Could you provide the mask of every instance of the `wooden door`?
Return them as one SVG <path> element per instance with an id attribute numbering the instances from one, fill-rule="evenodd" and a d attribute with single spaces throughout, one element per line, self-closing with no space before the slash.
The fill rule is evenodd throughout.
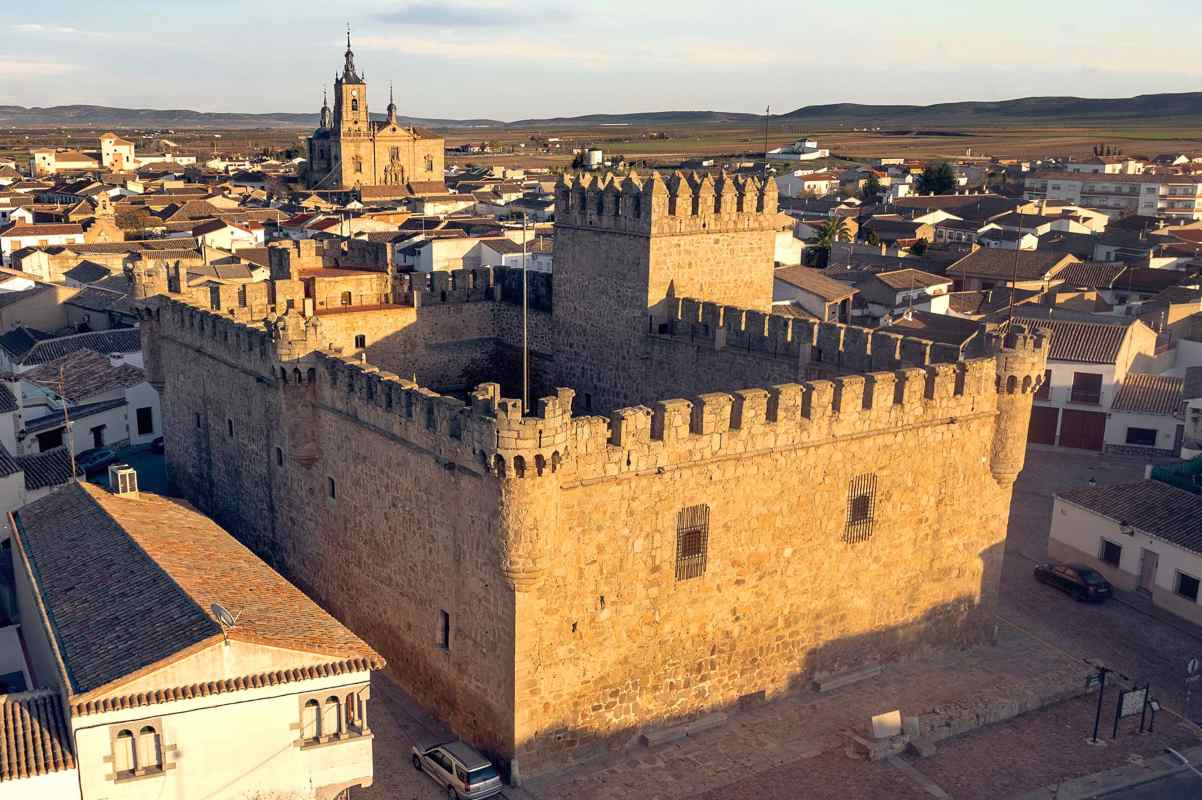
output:
<path id="1" fill-rule="evenodd" d="M 1059 409 L 1053 406 L 1037 406 L 1032 406 L 1032 412 L 1028 434 L 1029 443 L 1052 445 L 1056 444 L 1056 437 L 1059 420 Z"/>
<path id="2" fill-rule="evenodd" d="M 1059 445 L 1066 447 L 1098 451 L 1103 450 L 1106 417 L 1105 413 L 1065 409 L 1061 415 L 1060 434 Z"/>

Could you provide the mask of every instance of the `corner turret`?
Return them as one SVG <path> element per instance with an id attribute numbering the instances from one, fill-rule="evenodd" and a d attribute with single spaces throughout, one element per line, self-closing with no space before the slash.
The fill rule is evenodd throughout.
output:
<path id="1" fill-rule="evenodd" d="M 1023 468 L 1034 395 L 1044 381 L 1049 338 L 1044 330 L 1029 331 L 1024 325 L 1012 323 L 1004 334 L 995 337 L 993 341 L 997 362 L 997 375 L 996 379 L 998 412 L 991 452 L 991 472 L 1000 486 L 1005 489 L 1010 488 Z"/>

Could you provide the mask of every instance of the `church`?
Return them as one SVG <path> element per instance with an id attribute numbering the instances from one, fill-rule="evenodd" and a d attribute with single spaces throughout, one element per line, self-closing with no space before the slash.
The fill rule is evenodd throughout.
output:
<path id="1" fill-rule="evenodd" d="M 356 70 L 348 29 L 344 68 L 334 81 L 334 108 L 332 113 L 324 96 L 319 127 L 308 140 L 307 186 L 316 189 L 358 189 L 364 186 L 403 186 L 416 182 L 443 181 L 444 140 L 429 131 L 401 124 L 397 119 L 396 106 L 391 96 L 385 121 L 370 121 L 366 81 Z"/>

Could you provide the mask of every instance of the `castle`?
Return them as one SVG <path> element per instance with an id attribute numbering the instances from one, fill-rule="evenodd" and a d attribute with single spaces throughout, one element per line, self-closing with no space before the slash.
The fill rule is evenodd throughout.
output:
<path id="1" fill-rule="evenodd" d="M 296 269 L 259 284 L 186 288 L 170 264 L 139 265 L 134 277 L 148 376 L 162 393 L 170 478 L 181 493 L 234 532 L 387 658 L 392 676 L 463 736 L 517 772 L 529 774 L 715 710 L 774 697 L 823 673 L 991 639 L 1013 481 L 1023 466 L 1027 425 L 1049 346 L 1043 335 L 1015 326 L 973 355 L 931 341 L 771 314 L 775 187 L 752 177 L 631 175 L 567 177 L 558 185 L 554 274 L 529 277 L 530 409 L 521 403 L 521 273 L 501 268 L 393 276 L 373 269 Z"/>
<path id="2" fill-rule="evenodd" d="M 398 187 L 417 182 L 441 182 L 443 178 L 444 156 L 444 140 L 425 130 L 400 124 L 391 94 L 385 121 L 372 121 L 369 116 L 366 79 L 359 74 L 355 65 L 348 29 L 344 66 L 334 82 L 335 105 L 332 113 L 325 98 L 320 112 L 320 126 L 308 140 L 307 184 L 310 188 L 333 189 L 357 189 L 363 186 L 385 185 Z"/>

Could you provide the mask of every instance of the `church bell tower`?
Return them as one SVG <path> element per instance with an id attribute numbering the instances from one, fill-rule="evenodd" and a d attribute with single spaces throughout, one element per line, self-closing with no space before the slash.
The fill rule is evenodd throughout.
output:
<path id="1" fill-rule="evenodd" d="M 366 86 L 365 82 L 356 71 L 348 26 L 347 35 L 347 46 L 343 71 L 335 80 L 335 107 L 334 111 L 335 125 L 343 136 L 367 136 L 370 132 Z"/>

